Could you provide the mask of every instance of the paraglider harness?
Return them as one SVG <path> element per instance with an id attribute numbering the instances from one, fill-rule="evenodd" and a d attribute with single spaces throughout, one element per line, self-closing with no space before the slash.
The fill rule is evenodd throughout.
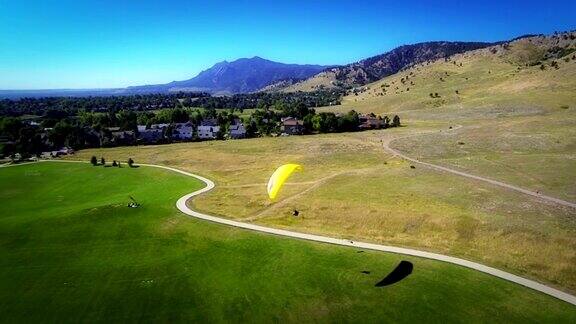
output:
<path id="1" fill-rule="evenodd" d="M 128 207 L 132 208 L 136 208 L 140 207 L 140 204 L 131 196 L 128 197 L 132 200 L 131 201 L 128 205 Z"/>

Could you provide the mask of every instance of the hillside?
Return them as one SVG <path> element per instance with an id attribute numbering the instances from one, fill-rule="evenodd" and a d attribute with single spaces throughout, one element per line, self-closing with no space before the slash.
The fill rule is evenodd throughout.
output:
<path id="1" fill-rule="evenodd" d="M 576 32 L 547 36 L 535 36 L 516 40 L 482 49 L 454 55 L 448 58 L 421 63 L 378 81 L 353 89 L 343 100 L 343 111 L 352 107 L 357 109 L 383 112 L 392 110 L 397 111 L 446 107 L 486 106 L 493 104 L 506 104 L 555 107 L 575 105 L 576 99 Z M 460 117 L 464 117 L 465 112 L 460 111 Z"/>
<path id="2" fill-rule="evenodd" d="M 183 81 L 174 81 L 167 84 L 130 87 L 126 89 L 131 92 L 143 91 L 148 92 L 200 91 L 221 94 L 246 93 L 255 91 L 281 80 L 292 79 L 305 79 L 327 68 L 326 66 L 316 65 L 309 65 L 287 64 L 275 62 L 255 56 L 252 58 L 243 58 L 230 62 L 224 61 L 216 64 L 210 68 L 201 72 L 195 77 L 191 79 Z"/>
<path id="3" fill-rule="evenodd" d="M 576 32 L 555 35 L 529 37 L 427 63 L 420 64 L 378 81 L 356 89 L 343 98 L 341 106 L 317 109 L 321 111 L 345 112 L 354 109 L 361 112 L 373 112 L 390 115 L 399 114 L 406 125 L 428 125 L 432 123 L 445 123 L 465 126 L 455 134 L 441 133 L 424 136 L 412 136 L 394 142 L 392 146 L 411 156 L 416 156 L 426 161 L 433 162 L 512 183 L 544 193 L 574 201 L 576 194 L 572 176 L 576 167 L 574 156 L 576 143 Z"/>
<path id="4" fill-rule="evenodd" d="M 282 89 L 282 91 L 288 92 L 295 91 L 311 91 L 322 88 L 341 87 L 352 87 L 366 84 L 396 73 L 406 68 L 416 64 L 447 57 L 455 54 L 486 47 L 492 45 L 491 43 L 473 42 L 425 42 L 421 43 L 401 46 L 386 53 L 365 59 L 354 63 L 339 67 L 335 67 L 322 72 L 306 80 Z"/>

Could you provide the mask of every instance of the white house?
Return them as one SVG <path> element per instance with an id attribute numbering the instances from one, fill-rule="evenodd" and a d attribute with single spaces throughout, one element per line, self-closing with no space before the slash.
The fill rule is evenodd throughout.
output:
<path id="1" fill-rule="evenodd" d="M 235 139 L 245 138 L 246 136 L 246 130 L 244 126 L 241 122 L 237 121 L 234 124 L 230 125 L 229 132 L 230 138 Z"/>
<path id="2" fill-rule="evenodd" d="M 198 126 L 198 137 L 201 139 L 214 139 L 216 138 L 219 131 L 220 131 L 220 127 L 215 119 L 208 119 L 210 120 L 205 120 L 201 122 L 200 126 Z"/>
<path id="3" fill-rule="evenodd" d="M 198 137 L 201 139 L 214 139 L 218 136 L 217 135 L 220 130 L 220 126 L 199 126 L 198 129 Z"/>
<path id="4" fill-rule="evenodd" d="M 192 139 L 194 134 L 194 129 L 193 125 L 189 122 L 187 123 L 178 123 L 174 124 L 173 132 L 172 137 L 173 139 L 186 140 Z"/>
<path id="5" fill-rule="evenodd" d="M 152 124 L 150 128 L 153 129 L 164 129 L 168 127 L 169 127 L 170 124 L 166 123 L 161 123 L 159 124 Z"/>

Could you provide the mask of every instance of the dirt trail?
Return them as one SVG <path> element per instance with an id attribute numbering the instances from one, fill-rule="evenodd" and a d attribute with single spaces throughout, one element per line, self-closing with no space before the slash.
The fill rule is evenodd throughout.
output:
<path id="1" fill-rule="evenodd" d="M 396 138 L 390 138 L 382 139 L 382 145 L 385 150 L 392 154 L 408 161 L 434 169 L 481 181 L 489 183 L 506 189 L 511 190 L 535 197 L 548 202 L 572 208 L 576 208 L 576 203 L 567 201 L 522 188 L 499 181 L 461 171 L 456 170 L 446 167 L 430 163 L 421 161 L 415 158 L 410 157 L 394 149 L 390 146 L 394 141 L 411 137 L 435 133 L 433 132 L 429 132 L 425 133 L 421 133 L 413 134 Z M 463 127 L 460 124 L 448 131 L 454 131 Z"/>

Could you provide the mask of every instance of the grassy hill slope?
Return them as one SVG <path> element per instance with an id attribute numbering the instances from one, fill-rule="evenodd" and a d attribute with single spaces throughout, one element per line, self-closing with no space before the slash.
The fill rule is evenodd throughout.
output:
<path id="1" fill-rule="evenodd" d="M 381 149 L 384 142 L 414 157 L 505 182 L 567 200 L 576 201 L 574 178 L 576 171 L 576 82 L 574 53 L 565 54 L 575 48 L 573 33 L 546 37 L 533 37 L 416 66 L 369 85 L 345 97 L 342 106 L 322 108 L 318 111 L 357 111 L 399 114 L 405 127 L 376 131 L 281 138 L 262 138 L 238 141 L 191 143 L 160 146 L 134 147 L 82 151 L 76 157 L 87 161 L 92 154 L 110 159 L 124 160 L 131 156 L 138 161 L 169 165 L 197 172 L 217 181 L 217 189 L 193 202 L 196 206 L 206 211 L 232 218 L 302 231 L 423 249 L 463 257 L 546 282 L 570 291 L 576 291 L 576 212 L 572 209 L 549 204 L 535 198 L 476 181 L 420 167 L 410 168 L 410 164 Z M 278 202 L 272 203 L 266 198 L 265 185 L 268 177 L 277 166 L 289 162 L 304 164 L 304 171 L 291 179 Z M 301 217 L 292 217 L 293 208 L 301 211 Z M 543 71 L 537 61 L 545 65 Z"/>
<path id="2" fill-rule="evenodd" d="M 155 146 L 114 148 L 81 151 L 71 158 L 89 161 L 91 155 L 103 156 L 107 159 L 126 160 L 129 156 L 138 161 L 172 166 L 196 172 L 215 180 L 217 189 L 194 200 L 195 206 L 205 211 L 226 217 L 278 227 L 353 239 L 411 247 L 463 257 L 557 285 L 561 288 L 576 289 L 576 269 L 572 266 L 576 244 L 576 225 L 573 220 L 574 210 L 543 203 L 538 199 L 460 177 L 448 175 L 424 168 L 411 169 L 410 164 L 393 157 L 382 149 L 380 140 L 392 137 L 400 137 L 420 132 L 426 132 L 448 127 L 438 121 L 382 131 L 273 138 L 264 138 L 236 141 L 189 143 Z M 278 202 L 270 202 L 266 194 L 266 181 L 278 165 L 290 162 L 303 164 L 303 172 L 295 174 L 282 191 Z M 294 209 L 301 210 L 301 217 L 291 216 Z"/>
<path id="3" fill-rule="evenodd" d="M 353 106 L 362 111 L 390 112 L 391 110 L 397 112 L 451 107 L 458 108 L 483 108 L 489 105 L 516 106 L 524 105 L 533 108 L 561 108 L 574 106 L 576 102 L 576 41 L 576 33 L 569 33 L 556 36 L 540 36 L 521 39 L 505 44 L 455 55 L 446 60 L 442 59 L 432 62 L 417 65 L 401 72 L 358 89 L 344 100 L 343 110 Z M 469 118 L 470 111 L 463 111 L 463 115 L 453 117 L 460 118 Z M 428 117 L 432 117 L 434 110 L 428 110 Z M 444 117 L 440 111 L 440 118 Z"/>
<path id="4" fill-rule="evenodd" d="M 576 171 L 576 60 L 576 33 L 565 33 L 554 36 L 540 36 L 521 39 L 510 43 L 457 55 L 450 58 L 416 66 L 362 88 L 344 98 L 342 106 L 320 109 L 327 111 L 347 111 L 351 109 L 366 112 L 376 112 L 384 114 L 399 114 L 409 127 L 419 123 L 440 122 L 447 126 L 459 124 L 465 126 L 454 134 L 438 132 L 424 136 L 414 136 L 396 141 L 391 145 L 412 156 L 508 182 L 572 201 L 576 200 L 576 188 L 572 176 Z"/>
<path id="5" fill-rule="evenodd" d="M 188 218 L 175 209 L 174 202 L 179 196 L 201 186 L 197 181 L 167 171 L 142 167 L 138 169 L 93 167 L 87 164 L 45 164 L 0 169 L 0 234 L 0 310 L 3 322 L 174 322 L 207 321 L 211 322 L 268 321 L 370 322 L 459 321 L 463 319 L 482 322 L 496 319 L 503 322 L 572 322 L 576 320 L 576 312 L 572 306 L 553 298 L 484 274 L 444 263 L 383 253 L 370 252 L 360 253 L 353 249 L 264 235 Z M 401 282 L 387 288 L 375 288 L 374 284 L 403 259 L 414 262 L 414 273 Z M 142 205 L 141 209 L 126 208 L 127 195 L 133 195 Z"/>

